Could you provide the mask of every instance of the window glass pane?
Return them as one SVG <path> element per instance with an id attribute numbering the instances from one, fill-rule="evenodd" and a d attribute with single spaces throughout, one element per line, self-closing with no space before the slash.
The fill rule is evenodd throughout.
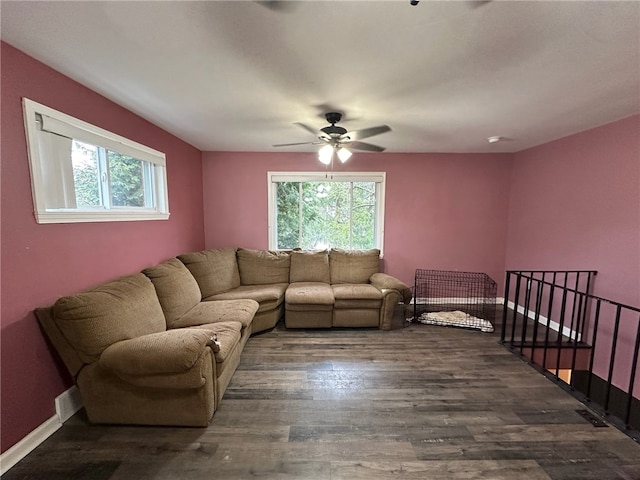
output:
<path id="1" fill-rule="evenodd" d="M 276 184 L 276 198 L 277 248 L 284 249 L 291 249 L 299 246 L 301 232 L 299 228 L 300 224 L 299 219 L 299 197 L 301 184 L 298 182 L 280 182 Z"/>
<path id="2" fill-rule="evenodd" d="M 108 156 L 111 198 L 112 207 L 145 207 L 145 197 L 143 167 L 143 161 L 130 156 L 111 151 L 108 151 Z"/>
<path id="3" fill-rule="evenodd" d="M 349 249 L 361 249 L 374 248 L 375 244 L 376 187 L 374 182 L 277 182 L 276 187 L 277 209 L 276 214 L 277 236 L 277 248 L 284 249 L 299 247 L 305 249 L 321 249 L 335 247 Z"/>
<path id="4" fill-rule="evenodd" d="M 365 249 L 374 248 L 375 239 L 376 200 L 376 186 L 374 182 L 353 182 L 353 197 L 352 214 L 353 218 L 352 225 L 352 248 L 359 249 Z"/>
<path id="5" fill-rule="evenodd" d="M 102 206 L 98 155 L 98 147 L 75 140 L 72 143 L 72 160 L 76 202 L 78 207 L 98 207 Z"/>
<path id="6" fill-rule="evenodd" d="M 302 202 L 302 216 L 301 220 L 302 224 L 302 237 L 300 247 L 304 249 L 324 249 L 328 247 L 331 239 L 327 237 L 331 227 L 326 223 L 331 221 L 331 216 L 329 212 L 329 206 L 331 187 L 327 188 L 326 184 L 318 182 L 306 182 L 301 184 L 303 189 Z"/>

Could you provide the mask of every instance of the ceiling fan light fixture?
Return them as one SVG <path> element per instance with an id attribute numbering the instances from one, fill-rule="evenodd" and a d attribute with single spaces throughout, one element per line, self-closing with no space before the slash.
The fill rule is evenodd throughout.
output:
<path id="1" fill-rule="evenodd" d="M 372 152 L 382 152 L 386 148 L 362 141 L 360 140 L 391 131 L 391 128 L 387 125 L 380 125 L 363 129 L 350 131 L 343 127 L 335 124 L 341 120 L 342 114 L 338 112 L 328 112 L 325 116 L 330 125 L 322 128 L 318 132 L 314 128 L 302 123 L 294 123 L 316 137 L 316 141 L 281 144 L 275 144 L 274 147 L 282 147 L 302 145 L 322 145 L 323 147 L 319 149 L 318 155 L 319 161 L 326 165 L 330 165 L 334 160 L 335 153 L 343 164 L 351 157 L 353 150 L 362 150 Z"/>
<path id="2" fill-rule="evenodd" d="M 319 149 L 318 156 L 320 162 L 326 165 L 330 164 L 333 156 L 334 150 L 332 146 L 330 145 L 326 145 Z"/>
<path id="3" fill-rule="evenodd" d="M 351 152 L 346 148 L 342 147 L 337 151 L 337 155 L 339 159 L 342 163 L 344 163 L 352 156 L 352 152 Z"/>

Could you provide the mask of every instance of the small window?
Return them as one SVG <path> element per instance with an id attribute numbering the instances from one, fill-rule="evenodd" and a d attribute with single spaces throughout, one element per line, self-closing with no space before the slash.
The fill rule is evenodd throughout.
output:
<path id="1" fill-rule="evenodd" d="M 269 172 L 269 240 L 271 249 L 290 249 L 298 247 L 305 249 L 324 249 L 334 247 L 348 249 L 365 249 L 378 248 L 382 251 L 384 210 L 384 173 L 341 173 L 335 172 L 329 177 L 324 173 L 291 173 Z"/>
<path id="2" fill-rule="evenodd" d="M 36 222 L 41 223 L 58 223 L 145 220 L 161 220 L 169 217 L 166 181 L 166 163 L 165 154 L 77 119 L 25 98 L 23 102 Z"/>

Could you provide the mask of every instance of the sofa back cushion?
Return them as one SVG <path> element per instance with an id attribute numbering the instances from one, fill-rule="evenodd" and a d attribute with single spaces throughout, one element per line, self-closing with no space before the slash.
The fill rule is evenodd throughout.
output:
<path id="1" fill-rule="evenodd" d="M 187 267 L 199 285 L 202 297 L 204 298 L 231 290 L 240 286 L 240 278 L 236 258 L 236 250 L 229 248 L 222 248 L 220 249 L 212 249 L 199 252 L 185 254 L 177 256 Z"/>
<path id="2" fill-rule="evenodd" d="M 344 250 L 335 248 L 330 251 L 329 257 L 331 274 L 331 284 L 354 284 L 369 283 L 370 276 L 379 272 L 380 258 L 380 249 L 360 250 Z"/>
<path id="3" fill-rule="evenodd" d="M 263 250 L 255 250 L 239 248 L 237 251 L 237 260 L 240 278 L 242 285 L 260 285 L 280 283 L 289 283 L 290 259 L 290 254 L 286 252 Z"/>
<path id="4" fill-rule="evenodd" d="M 84 363 L 91 363 L 97 360 L 104 349 L 119 341 L 135 338 L 143 335 L 165 331 L 166 327 L 163 312 L 152 283 L 144 274 L 140 273 L 111 281 L 86 292 L 60 298 L 53 306 L 54 321 L 65 338 Z"/>
<path id="5" fill-rule="evenodd" d="M 189 311 L 201 301 L 201 293 L 198 284 L 193 276 L 184 264 L 177 257 L 155 266 L 144 269 L 143 272 L 152 282 L 154 286 L 165 317 L 166 323 L 168 328 L 173 328 L 173 323 Z"/>
<path id="6" fill-rule="evenodd" d="M 329 259 L 327 250 L 321 251 L 295 251 L 291 252 L 291 262 L 289 279 L 291 283 L 298 282 L 317 282 L 330 283 Z"/>

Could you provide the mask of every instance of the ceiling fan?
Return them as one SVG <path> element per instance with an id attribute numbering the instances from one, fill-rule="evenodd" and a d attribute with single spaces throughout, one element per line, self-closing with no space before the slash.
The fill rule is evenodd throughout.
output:
<path id="1" fill-rule="evenodd" d="M 338 112 L 330 112 L 325 114 L 325 118 L 330 125 L 322 128 L 319 131 L 303 123 L 294 123 L 317 137 L 319 141 L 281 144 L 272 145 L 275 147 L 281 147 L 310 144 L 317 145 L 323 145 L 319 151 L 319 160 L 327 166 L 332 160 L 335 152 L 342 163 L 346 162 L 352 154 L 350 150 L 359 150 L 375 152 L 382 152 L 386 148 L 360 141 L 360 140 L 387 132 L 391 130 L 389 126 L 383 125 L 352 131 L 348 131 L 344 128 L 336 125 L 342 118 L 342 114 Z"/>

